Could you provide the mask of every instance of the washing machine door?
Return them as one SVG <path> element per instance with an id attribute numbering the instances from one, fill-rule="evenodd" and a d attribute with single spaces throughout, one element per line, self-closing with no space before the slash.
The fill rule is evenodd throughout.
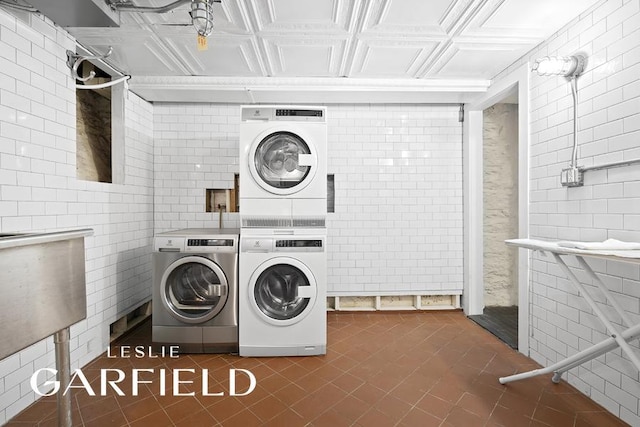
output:
<path id="1" fill-rule="evenodd" d="M 288 127 L 268 130 L 262 133 L 255 139 L 249 153 L 249 168 L 254 181 L 268 192 L 279 195 L 288 195 L 297 193 L 308 185 L 314 178 L 317 167 L 317 152 L 310 138 L 300 129 Z"/>
<path id="2" fill-rule="evenodd" d="M 223 270 L 209 258 L 194 255 L 181 258 L 173 262 L 164 273 L 161 282 L 161 299 L 163 304 L 174 318 L 187 323 L 200 323 L 208 321 L 217 315 L 223 308 L 228 298 L 229 292 L 229 284 Z"/>
<path id="3" fill-rule="evenodd" d="M 271 324 L 284 326 L 296 323 L 305 318 L 313 308 L 317 297 L 317 284 L 313 275 L 309 268 L 297 259 L 285 257 L 276 257 L 262 264 L 256 269 L 251 277 L 249 285 L 249 302 L 258 316 L 263 320 Z"/>

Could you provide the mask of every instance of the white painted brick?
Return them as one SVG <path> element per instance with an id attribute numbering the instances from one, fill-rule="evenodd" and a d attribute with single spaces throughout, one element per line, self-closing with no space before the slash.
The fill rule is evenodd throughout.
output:
<path id="1" fill-rule="evenodd" d="M 623 215 L 608 214 L 606 215 L 594 215 L 593 219 L 594 223 L 594 227 L 598 228 L 613 229 L 621 229 L 623 225 Z"/>
<path id="2" fill-rule="evenodd" d="M 611 27 L 619 23 L 624 22 L 631 16 L 638 14 L 640 7 L 635 1 L 630 1 L 625 3 L 619 8 L 609 14 L 606 18 L 608 27 Z"/>
<path id="3" fill-rule="evenodd" d="M 607 86 L 609 90 L 630 84 L 636 81 L 638 73 L 640 70 L 640 62 L 639 64 L 635 64 L 629 67 L 625 67 L 620 71 L 612 74 L 606 77 Z"/>
<path id="4" fill-rule="evenodd" d="M 609 121 L 601 125 L 597 125 L 594 130 L 594 137 L 596 140 L 603 139 L 615 136 L 622 134 L 623 130 L 623 120 L 617 120 L 615 121 Z"/>

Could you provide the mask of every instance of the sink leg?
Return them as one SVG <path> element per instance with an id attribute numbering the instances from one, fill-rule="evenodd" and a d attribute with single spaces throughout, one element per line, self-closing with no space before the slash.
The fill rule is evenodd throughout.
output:
<path id="1" fill-rule="evenodd" d="M 71 406 L 71 397 L 69 393 L 65 393 L 70 382 L 70 352 L 69 345 L 70 331 L 68 327 L 59 331 L 54 334 L 55 352 L 57 375 L 60 386 L 57 395 L 58 427 L 72 427 Z"/>

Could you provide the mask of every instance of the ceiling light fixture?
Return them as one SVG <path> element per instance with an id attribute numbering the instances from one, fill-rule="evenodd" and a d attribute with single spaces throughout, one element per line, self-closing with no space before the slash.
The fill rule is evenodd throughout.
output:
<path id="1" fill-rule="evenodd" d="M 203 37 L 207 37 L 213 32 L 213 8 L 210 0 L 191 0 L 191 10 L 189 13 L 191 17 L 193 26 L 194 26 L 198 34 Z"/>
<path id="2" fill-rule="evenodd" d="M 544 57 L 536 60 L 531 69 L 542 76 L 560 75 L 569 78 L 574 78 L 581 74 L 584 70 L 585 62 L 585 58 L 579 54 L 574 56 L 556 57 Z"/>
<path id="3" fill-rule="evenodd" d="M 556 57 L 544 57 L 536 60 L 531 69 L 541 76 L 562 76 L 569 80 L 573 99 L 573 145 L 570 166 L 561 171 L 561 185 L 568 187 L 577 187 L 583 185 L 583 175 L 581 169 L 578 165 L 578 142 L 577 138 L 578 132 L 577 109 L 578 103 L 577 77 L 583 73 L 586 63 L 586 58 L 581 55 L 572 55 L 574 56 Z"/>
<path id="4" fill-rule="evenodd" d="M 126 12 L 151 13 L 165 13 L 185 4 L 191 2 L 191 10 L 189 13 L 192 23 L 200 37 L 207 37 L 213 32 L 213 3 L 220 3 L 222 0 L 178 0 L 163 6 L 156 7 L 136 6 L 129 0 L 105 0 L 112 10 Z"/>

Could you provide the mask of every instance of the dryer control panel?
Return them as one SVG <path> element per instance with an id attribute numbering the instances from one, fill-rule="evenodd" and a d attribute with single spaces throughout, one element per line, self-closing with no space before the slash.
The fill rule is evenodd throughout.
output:
<path id="1" fill-rule="evenodd" d="M 324 252 L 324 238 L 303 237 L 271 238 L 257 237 L 243 237 L 241 244 L 241 250 L 244 252 L 284 252 L 289 253 L 312 252 Z"/>
<path id="2" fill-rule="evenodd" d="M 284 108 L 280 107 L 266 106 L 243 106 L 241 112 L 241 117 L 242 121 L 292 121 L 315 122 L 322 123 L 326 122 L 326 109 L 323 107 L 302 107 L 288 106 Z"/>

